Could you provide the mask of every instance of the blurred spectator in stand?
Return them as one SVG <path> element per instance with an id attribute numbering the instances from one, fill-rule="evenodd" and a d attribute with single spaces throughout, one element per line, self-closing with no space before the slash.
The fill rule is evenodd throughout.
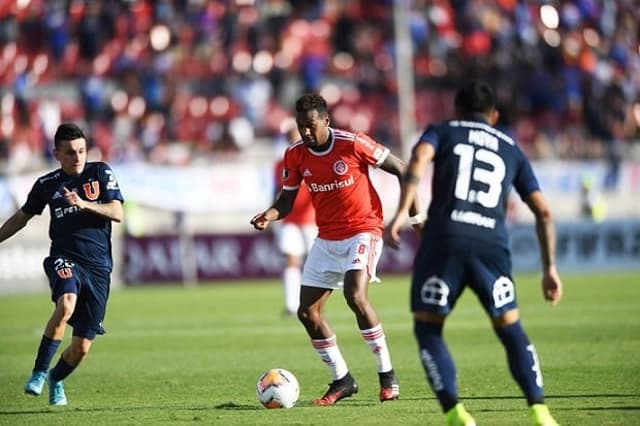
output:
<path id="1" fill-rule="evenodd" d="M 210 129 L 213 131 L 208 135 L 211 139 L 212 148 L 214 152 L 226 155 L 238 153 L 240 150 L 230 130 L 230 123 L 226 122 L 217 124 L 216 129 Z"/>
<path id="2" fill-rule="evenodd" d="M 51 66 L 55 66 L 62 61 L 69 40 L 68 17 L 66 10 L 65 1 L 61 0 L 50 0 L 45 3 L 45 14 L 44 18 L 46 33 L 46 38 L 49 44 L 49 49 L 51 56 Z"/>
<path id="3" fill-rule="evenodd" d="M 597 222 L 601 222 L 605 218 L 606 212 L 606 207 L 605 202 L 594 187 L 593 177 L 589 174 L 586 174 L 582 176 L 580 184 L 580 217 Z"/>
<path id="4" fill-rule="evenodd" d="M 0 176 L 6 175 L 8 171 L 8 167 L 10 152 L 10 142 L 8 138 L 4 134 L 0 134 Z"/>
<path id="5" fill-rule="evenodd" d="M 103 44 L 102 26 L 102 22 L 100 18 L 101 3 L 95 0 L 86 0 L 84 12 L 78 24 L 77 33 L 77 38 L 80 58 L 84 63 L 89 64 L 93 61 L 100 52 Z M 77 71 L 85 71 L 83 68 Z"/>
<path id="6" fill-rule="evenodd" d="M 629 104 L 621 86 L 614 80 L 606 89 L 602 100 L 600 112 L 602 119 L 604 131 L 604 142 L 608 168 L 604 184 L 605 189 L 612 190 L 616 188 L 619 179 L 620 165 L 624 155 L 624 150 L 630 130 L 631 117 Z"/>
<path id="7" fill-rule="evenodd" d="M 62 121 L 62 113 L 60 104 L 51 99 L 47 98 L 48 99 L 41 99 L 38 104 L 36 114 L 41 126 L 42 132 L 42 138 L 36 152 L 40 158 L 52 161 L 54 160 L 54 154 L 53 150 L 54 142 L 54 136 L 58 126 Z M 35 126 L 32 119 L 31 127 Z"/>
<path id="8" fill-rule="evenodd" d="M 87 75 L 79 80 L 80 84 L 80 94 L 83 108 L 84 108 L 86 119 L 91 122 L 100 118 L 104 110 L 105 93 L 106 89 L 104 80 L 99 76 L 93 73 Z"/>

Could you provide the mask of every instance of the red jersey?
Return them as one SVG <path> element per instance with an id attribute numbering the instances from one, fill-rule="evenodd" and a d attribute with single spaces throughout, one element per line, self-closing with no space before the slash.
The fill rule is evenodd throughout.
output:
<path id="1" fill-rule="evenodd" d="M 330 133 L 329 149 L 323 152 L 316 152 L 310 149 L 301 141 L 289 147 L 284 154 L 284 174 L 283 189 L 292 190 L 298 188 L 304 180 L 309 190 L 315 211 L 319 237 L 328 240 L 342 240 L 362 232 L 370 232 L 381 236 L 383 228 L 382 203 L 369 177 L 369 166 L 379 167 L 389 154 L 390 150 L 363 133 L 355 133 L 331 128 Z"/>
<path id="2" fill-rule="evenodd" d="M 308 189 L 304 183 L 302 183 L 299 189 L 291 211 L 282 221 L 285 223 L 292 223 L 298 225 L 304 225 L 315 224 L 315 211 L 312 203 L 311 196 Z M 282 190 L 284 171 L 284 158 L 275 164 L 275 175 L 276 189 Z"/>

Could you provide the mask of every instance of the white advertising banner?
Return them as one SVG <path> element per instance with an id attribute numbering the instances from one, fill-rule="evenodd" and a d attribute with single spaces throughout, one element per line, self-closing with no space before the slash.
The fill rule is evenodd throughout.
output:
<path id="1" fill-rule="evenodd" d="M 256 206 L 266 207 L 272 202 L 274 193 L 273 170 L 271 164 L 231 163 L 216 163 L 209 166 L 198 166 L 185 168 L 177 167 L 160 167 L 143 164 L 119 165 L 114 168 L 126 199 L 134 201 L 141 205 L 158 209 L 198 213 L 209 212 L 213 213 L 254 210 Z"/>

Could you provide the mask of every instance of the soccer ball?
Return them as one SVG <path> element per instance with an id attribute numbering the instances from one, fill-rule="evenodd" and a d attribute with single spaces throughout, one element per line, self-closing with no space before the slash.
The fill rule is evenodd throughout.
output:
<path id="1" fill-rule="evenodd" d="M 261 404 L 268 409 L 279 408 L 290 408 L 294 406 L 298 400 L 299 394 L 299 385 L 297 379 L 290 371 L 280 368 L 274 368 L 266 371 L 259 377 L 256 388 L 257 393 L 257 397 Z"/>

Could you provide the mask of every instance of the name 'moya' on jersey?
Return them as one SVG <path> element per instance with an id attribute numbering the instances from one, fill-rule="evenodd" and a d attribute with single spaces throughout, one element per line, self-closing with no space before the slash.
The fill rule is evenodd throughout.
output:
<path id="1" fill-rule="evenodd" d="M 317 152 L 306 147 L 302 141 L 289 147 L 284 155 L 285 173 L 282 189 L 294 190 L 299 187 L 303 179 L 309 190 L 316 212 L 316 220 L 319 230 L 318 237 L 329 240 L 342 240 L 362 232 L 370 232 L 381 235 L 383 230 L 382 205 L 379 197 L 369 178 L 369 166 L 379 167 L 389 154 L 389 150 L 368 136 L 331 128 L 330 145 L 326 151 Z"/>
<path id="2" fill-rule="evenodd" d="M 98 162 L 88 162 L 80 176 L 68 176 L 60 168 L 39 178 L 34 184 L 22 209 L 25 213 L 39 215 L 48 203 L 51 216 L 49 231 L 51 242 L 50 255 L 68 256 L 82 265 L 112 269 L 111 242 L 111 220 L 81 211 L 77 207 L 68 205 L 64 197 L 64 188 L 77 193 L 84 200 L 103 203 L 115 200 L 124 201 L 114 174 L 106 163 Z"/>
<path id="3" fill-rule="evenodd" d="M 505 220 L 508 199 L 512 184 L 522 199 L 540 188 L 528 159 L 509 136 L 481 121 L 452 120 L 441 124 L 428 126 L 417 143 L 431 143 L 436 151 L 436 155 L 449 160 L 435 163 L 432 184 L 432 200 L 428 212 L 427 231 L 439 235 L 450 235 L 493 242 L 508 248 L 508 239 Z"/>

